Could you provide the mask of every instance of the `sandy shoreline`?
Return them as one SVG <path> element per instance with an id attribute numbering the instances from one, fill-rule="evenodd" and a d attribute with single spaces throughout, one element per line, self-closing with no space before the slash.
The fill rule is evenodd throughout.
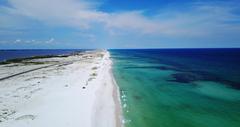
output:
<path id="1" fill-rule="evenodd" d="M 119 88 L 114 78 L 113 74 L 111 74 L 112 78 L 112 81 L 114 86 L 113 95 L 116 108 L 115 111 L 116 123 L 116 127 L 122 127 L 124 126 L 122 122 L 123 121 L 122 110 L 121 106 L 120 93 Z M 109 72 L 112 73 L 112 72 L 113 71 Z"/>
<path id="2" fill-rule="evenodd" d="M 112 63 L 109 52 L 105 51 L 90 51 L 92 52 L 87 52 L 76 55 L 60 58 L 48 58 L 31 60 L 30 64 L 25 64 L 17 63 L 5 65 L 0 65 L 0 78 L 5 80 L 0 80 L 0 126 L 3 127 L 46 127 L 50 126 L 65 127 L 77 127 L 81 126 L 88 127 L 122 127 L 121 116 L 121 108 L 118 90 L 118 87 L 115 82 L 112 72 Z M 34 64 L 34 62 L 40 62 L 45 64 Z M 12 76 L 12 75 L 20 73 L 19 75 Z M 29 71 L 29 70 L 37 69 L 33 71 Z M 11 77 L 4 79 L 4 77 Z"/>

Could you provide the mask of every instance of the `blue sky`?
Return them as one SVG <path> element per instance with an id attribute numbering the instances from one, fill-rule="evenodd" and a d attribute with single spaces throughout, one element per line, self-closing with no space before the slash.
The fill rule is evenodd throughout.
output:
<path id="1" fill-rule="evenodd" d="M 51 48 L 140 48 L 213 48 L 240 47 L 240 0 L 50 0 L 0 0 L 0 49 Z"/>

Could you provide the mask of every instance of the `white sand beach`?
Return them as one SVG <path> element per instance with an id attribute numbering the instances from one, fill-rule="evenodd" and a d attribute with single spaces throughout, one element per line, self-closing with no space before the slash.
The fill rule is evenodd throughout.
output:
<path id="1" fill-rule="evenodd" d="M 30 60 L 25 63 L 16 63 L 0 65 L 0 126 L 3 127 L 121 127 L 121 115 L 119 98 L 118 93 L 118 89 L 113 78 L 111 70 L 112 61 L 111 61 L 109 52 L 105 51 L 90 51 L 81 53 L 65 57 L 47 58 Z"/>

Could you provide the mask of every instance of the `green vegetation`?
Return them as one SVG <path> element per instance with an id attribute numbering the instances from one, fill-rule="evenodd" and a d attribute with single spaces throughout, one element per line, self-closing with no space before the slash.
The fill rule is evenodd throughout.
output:
<path id="1" fill-rule="evenodd" d="M 97 68 L 98 67 L 93 67 L 92 70 L 96 70 Z"/>
<path id="2" fill-rule="evenodd" d="M 103 58 L 104 54 L 100 53 L 102 54 L 97 54 L 97 57 L 99 57 Z"/>
<path id="3" fill-rule="evenodd" d="M 92 73 L 91 76 L 97 76 L 97 73 Z"/>
<path id="4" fill-rule="evenodd" d="M 29 60 L 38 59 L 48 58 L 59 57 L 67 57 L 70 55 L 46 55 L 44 56 L 37 56 L 22 58 L 11 59 L 4 61 L 0 62 L 0 65 L 8 64 L 15 63 L 32 64 L 44 64 L 44 62 L 32 62 Z"/>

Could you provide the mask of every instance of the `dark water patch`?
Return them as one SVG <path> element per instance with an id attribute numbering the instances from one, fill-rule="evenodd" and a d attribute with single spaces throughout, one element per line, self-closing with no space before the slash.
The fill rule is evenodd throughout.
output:
<path id="1" fill-rule="evenodd" d="M 239 89 L 240 91 L 240 83 L 239 82 L 235 82 L 228 80 L 224 80 L 220 82 L 224 83 L 222 84 L 228 84 L 226 85 L 233 87 L 231 88 Z"/>
<path id="2" fill-rule="evenodd" d="M 130 60 L 128 59 L 135 60 L 141 60 L 141 57 L 133 57 L 135 56 L 127 57 L 122 57 L 118 56 L 120 57 L 115 56 L 113 56 L 109 58 L 113 59 L 122 60 Z"/>
<path id="3" fill-rule="evenodd" d="M 126 66 L 128 67 L 123 67 L 123 69 L 152 69 L 165 70 L 182 71 L 178 69 L 173 67 L 165 66 Z"/>
<path id="4" fill-rule="evenodd" d="M 210 78 L 204 75 L 202 75 L 194 73 L 182 72 L 178 72 L 180 73 L 175 73 L 170 75 L 175 79 L 173 80 L 167 80 L 170 81 L 182 83 L 191 83 L 195 81 L 205 80 L 209 80 Z"/>
<path id="5" fill-rule="evenodd" d="M 142 100 L 143 98 L 141 96 L 137 95 L 133 95 L 133 98 L 136 100 Z"/>
<path id="6" fill-rule="evenodd" d="M 211 81 L 221 83 L 236 89 L 240 89 L 240 83 L 224 79 L 218 76 L 207 72 L 201 71 L 194 71 L 190 72 L 180 72 L 172 74 L 170 75 L 175 79 L 171 80 L 166 80 L 171 82 L 186 83 L 194 83 L 196 81 Z"/>

